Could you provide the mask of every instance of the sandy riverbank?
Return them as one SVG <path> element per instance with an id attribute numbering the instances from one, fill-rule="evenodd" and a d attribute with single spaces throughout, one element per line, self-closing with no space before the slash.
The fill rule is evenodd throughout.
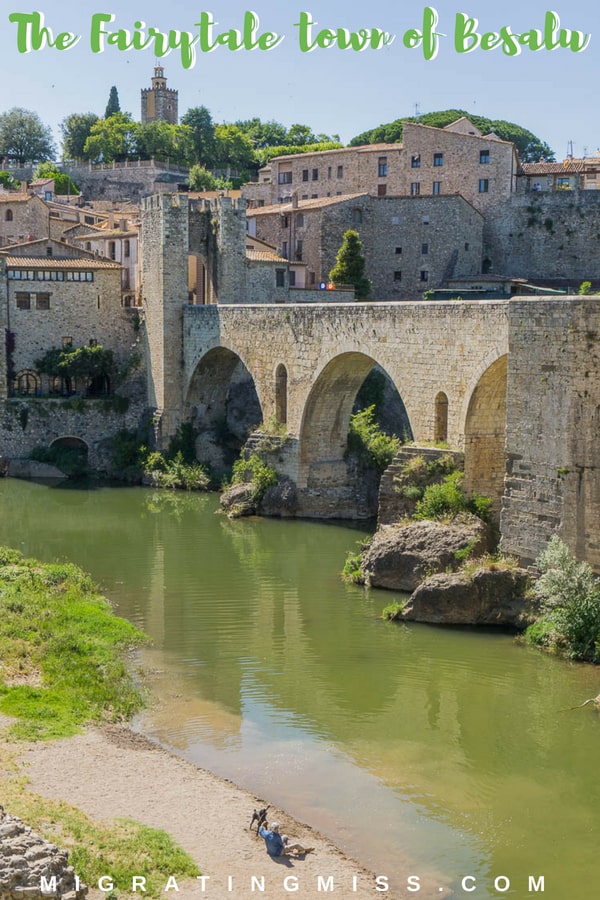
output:
<path id="1" fill-rule="evenodd" d="M 165 894 L 191 900 L 242 900 L 259 897 L 274 900 L 291 897 L 307 900 L 327 895 L 339 898 L 398 898 L 392 891 L 377 892 L 374 875 L 346 856 L 319 833 L 287 816 L 283 811 L 273 808 L 269 812 L 271 821 L 278 820 L 286 834 L 315 850 L 304 858 L 276 861 L 268 857 L 262 840 L 249 831 L 250 817 L 255 806 L 263 805 L 263 801 L 229 782 L 174 756 L 148 740 L 123 727 L 106 727 L 64 740 L 27 745 L 19 760 L 32 792 L 54 800 L 64 800 L 76 806 L 94 819 L 106 821 L 120 817 L 129 817 L 141 823 L 166 830 L 194 859 L 207 879 L 203 882 L 178 882 L 179 892 L 172 890 Z M 264 878 L 265 890 L 252 889 L 252 876 Z M 94 900 L 107 895 L 94 889 L 89 896 Z M 329 880 L 330 889 L 326 892 L 323 885 Z"/>

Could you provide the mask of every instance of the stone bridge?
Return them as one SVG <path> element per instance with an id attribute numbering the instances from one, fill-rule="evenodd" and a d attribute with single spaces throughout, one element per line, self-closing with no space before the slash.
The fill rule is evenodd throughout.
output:
<path id="1" fill-rule="evenodd" d="M 468 486 L 500 498 L 503 491 L 508 336 L 506 303 L 456 303 L 348 304 L 244 306 L 187 306 L 183 315 L 183 418 L 199 413 L 205 419 L 216 420 L 224 414 L 226 395 L 232 372 L 241 359 L 254 382 L 264 421 L 272 417 L 285 424 L 292 440 L 286 455 L 285 470 L 301 490 L 338 491 L 346 477 L 344 458 L 351 410 L 361 385 L 376 364 L 383 368 L 395 385 L 405 405 L 414 439 L 419 442 L 442 440 L 465 450 L 465 469 Z"/>

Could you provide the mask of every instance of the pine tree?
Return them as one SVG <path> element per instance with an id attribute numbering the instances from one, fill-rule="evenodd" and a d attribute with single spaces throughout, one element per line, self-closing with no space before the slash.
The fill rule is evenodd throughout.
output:
<path id="1" fill-rule="evenodd" d="M 354 284 L 356 299 L 364 299 L 368 297 L 371 287 L 371 281 L 364 276 L 365 266 L 365 259 L 362 253 L 362 246 L 358 232 L 349 229 L 344 235 L 342 244 L 336 258 L 336 263 L 329 275 L 329 280 L 338 284 Z"/>
<path id="2" fill-rule="evenodd" d="M 116 86 L 111 86 L 109 98 L 106 109 L 104 118 L 107 119 L 115 114 L 120 112 L 120 106 L 118 94 Z"/>

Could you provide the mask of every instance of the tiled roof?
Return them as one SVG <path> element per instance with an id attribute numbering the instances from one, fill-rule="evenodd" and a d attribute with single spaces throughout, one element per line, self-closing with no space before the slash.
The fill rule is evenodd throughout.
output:
<path id="1" fill-rule="evenodd" d="M 129 238 L 138 236 L 138 229 L 133 229 L 124 231 L 118 229 L 110 230 L 94 230 L 90 232 L 87 232 L 81 237 L 87 240 L 92 240 L 106 238 Z"/>
<path id="2" fill-rule="evenodd" d="M 0 202 L 22 202 L 31 200 L 32 198 L 30 194 L 6 193 L 0 192 Z"/>
<path id="3" fill-rule="evenodd" d="M 30 269 L 72 269 L 76 270 L 101 269 L 121 269 L 120 264 L 103 258 L 82 258 L 78 259 L 68 258 L 61 259 L 56 257 L 35 257 L 5 256 L 6 262 L 8 268 Z"/>
<path id="4" fill-rule="evenodd" d="M 288 261 L 276 253 L 275 251 L 261 250 L 246 248 L 246 258 L 252 261 L 267 262 L 273 262 L 287 265 Z"/>
<path id="5" fill-rule="evenodd" d="M 579 173 L 585 171 L 587 160 L 575 159 L 568 159 L 562 162 L 549 162 L 523 163 L 522 166 L 523 173 L 527 175 L 541 175 L 571 173 Z M 600 166 L 600 158 L 595 165 Z"/>
<path id="6" fill-rule="evenodd" d="M 280 212 L 284 214 L 292 212 L 298 212 L 325 207 L 337 203 L 354 199 L 368 196 L 368 192 L 359 192 L 361 193 L 348 194 L 331 197 L 318 198 L 305 200 L 298 200 L 298 207 L 293 207 L 290 202 L 274 204 L 269 206 L 253 208 L 247 210 L 247 217 L 252 217 Z"/>

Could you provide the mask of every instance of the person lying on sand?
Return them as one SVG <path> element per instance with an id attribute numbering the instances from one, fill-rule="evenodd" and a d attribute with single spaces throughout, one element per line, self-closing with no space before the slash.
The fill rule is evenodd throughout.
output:
<path id="1" fill-rule="evenodd" d="M 265 841 L 267 853 L 274 858 L 290 854 L 293 852 L 299 855 L 304 855 L 313 851 L 315 848 L 306 848 L 296 842 L 290 843 L 287 835 L 279 835 L 279 823 L 272 823 L 269 829 L 269 823 L 265 820 L 264 824 L 259 829 L 259 834 Z"/>

